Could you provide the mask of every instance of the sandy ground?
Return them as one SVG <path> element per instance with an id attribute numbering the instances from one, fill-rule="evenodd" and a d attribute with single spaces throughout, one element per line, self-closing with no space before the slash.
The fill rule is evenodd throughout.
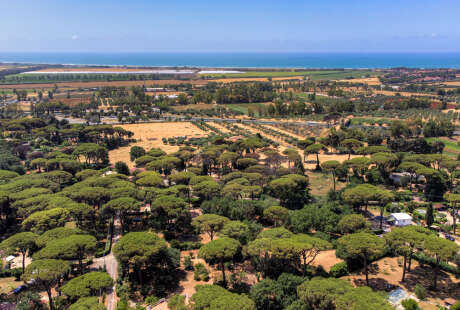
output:
<path id="1" fill-rule="evenodd" d="M 460 86 L 460 81 L 446 81 L 448 82 L 444 82 L 440 83 L 441 85 L 458 86 Z M 439 84 L 439 83 L 435 83 L 438 84 Z"/>
<path id="2" fill-rule="evenodd" d="M 413 294 L 416 283 L 428 288 L 432 282 L 432 269 L 428 267 L 424 268 L 420 267 L 417 261 L 413 260 L 412 265 L 411 272 L 406 273 L 406 281 L 401 283 L 402 273 L 402 263 L 403 261 L 401 257 L 386 257 L 370 265 L 369 279 L 370 285 L 374 288 L 385 289 L 386 284 L 402 287 Z M 432 308 L 434 304 L 444 305 L 443 299 L 449 298 L 460 299 L 460 280 L 455 278 L 453 275 L 443 272 L 438 277 L 438 291 L 435 292 L 427 290 L 428 298 L 422 309 L 438 309 Z M 364 273 L 343 277 L 346 279 L 350 279 L 352 284 L 359 286 L 365 285 L 365 277 Z"/>
<path id="3" fill-rule="evenodd" d="M 321 265 L 327 272 L 329 272 L 332 266 L 338 263 L 343 261 L 343 260 L 336 257 L 336 250 L 326 250 L 328 251 L 324 251 L 320 252 L 312 263 L 313 266 L 317 266 Z"/>
<path id="4" fill-rule="evenodd" d="M 196 285 L 203 284 L 212 284 L 212 275 L 214 274 L 210 271 L 210 279 L 208 282 L 194 280 L 194 270 L 190 271 L 186 271 L 186 275 L 185 279 L 181 280 L 179 284 L 180 290 L 180 294 L 186 296 L 187 303 L 190 297 L 195 293 L 196 289 L 195 290 Z M 209 265 L 202 259 L 198 258 L 198 254 L 199 250 L 193 250 L 189 251 L 185 251 L 181 252 L 181 268 L 184 268 L 183 263 L 185 257 L 192 254 L 193 258 L 192 260 L 195 265 L 199 263 L 203 264 L 208 270 L 211 271 Z"/>
<path id="5" fill-rule="evenodd" d="M 121 125 L 119 126 L 134 133 L 133 138 L 137 139 L 137 142 L 125 147 L 118 148 L 109 152 L 109 156 L 110 162 L 114 163 L 118 161 L 124 161 L 130 168 L 134 167 L 134 163 L 130 161 L 129 151 L 132 146 L 140 146 L 144 148 L 148 151 L 152 148 L 160 148 L 167 153 L 176 152 L 180 147 L 175 145 L 174 146 L 163 144 L 162 139 L 163 137 L 167 138 L 171 137 L 184 136 L 193 137 L 195 136 L 206 135 L 207 133 L 198 128 L 189 122 L 163 122 L 165 123 L 131 124 Z"/>

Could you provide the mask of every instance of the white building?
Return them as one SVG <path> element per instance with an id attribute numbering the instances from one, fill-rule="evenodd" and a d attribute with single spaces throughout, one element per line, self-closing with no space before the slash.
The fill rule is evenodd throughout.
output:
<path id="1" fill-rule="evenodd" d="M 394 224 L 396 226 L 406 226 L 411 225 L 412 219 L 412 218 L 409 214 L 405 213 L 393 213 L 388 217 L 387 221 Z"/>

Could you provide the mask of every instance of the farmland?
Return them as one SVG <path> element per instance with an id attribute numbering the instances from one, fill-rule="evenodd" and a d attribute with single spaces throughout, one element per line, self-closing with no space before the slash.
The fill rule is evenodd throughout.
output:
<path id="1" fill-rule="evenodd" d="M 342 70 L 338 71 L 334 70 L 319 70 L 315 71 L 253 71 L 241 73 L 221 74 L 209 74 L 203 75 L 210 78 L 247 78 L 254 77 L 252 78 L 263 77 L 291 77 L 308 76 L 309 79 L 314 80 L 330 80 L 350 78 L 357 78 L 365 76 L 373 76 L 381 74 L 381 73 L 373 71 L 359 70 Z"/>
<path id="2" fill-rule="evenodd" d="M 214 309 L 215 304 L 199 308 L 196 301 L 217 300 L 234 308 L 249 310 L 316 308 L 306 294 L 324 287 L 339 287 L 344 290 L 334 298 L 334 304 L 346 301 L 363 309 L 390 309 L 401 306 L 402 300 L 394 300 L 386 293 L 402 289 L 406 297 L 416 299 L 421 310 L 436 309 L 460 297 L 458 261 L 460 234 L 457 220 L 460 148 L 456 134 L 459 115 L 457 91 L 448 93 L 418 85 L 411 87 L 399 84 L 401 71 L 327 70 L 248 72 L 246 76 L 214 75 L 198 79 L 72 82 L 22 84 L 5 86 L 0 98 L 0 195 L 6 203 L 0 209 L 0 250 L 15 255 L 14 271 L 25 280 L 34 279 L 21 294 L 11 292 L 19 283 L 6 271 L 0 274 L 0 297 L 16 302 L 30 297 L 69 310 L 86 301 L 111 310 L 135 306 L 159 310 L 179 304 L 182 310 Z M 50 290 L 34 283 L 50 269 L 61 280 L 49 283 Z M 411 219 L 399 226 L 392 218 L 401 214 Z M 401 92 L 393 91 L 391 81 L 396 77 Z M 406 240 L 417 243 L 410 252 Z M 20 263 L 23 254 L 26 258 L 24 272 Z"/>

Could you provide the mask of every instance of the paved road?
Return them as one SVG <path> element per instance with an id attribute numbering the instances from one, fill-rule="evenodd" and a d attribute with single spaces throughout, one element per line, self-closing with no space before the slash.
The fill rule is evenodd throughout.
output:
<path id="1" fill-rule="evenodd" d="M 112 251 L 106 256 L 94 259 L 94 263 L 93 263 L 92 267 L 96 268 L 105 266 L 108 274 L 110 275 L 114 283 L 113 287 L 108 288 L 106 297 L 107 299 L 107 310 L 115 310 L 117 302 L 116 289 L 116 282 L 118 275 L 117 270 L 118 272 L 118 263 Z M 119 218 L 117 217 L 114 221 L 114 227 L 112 247 L 117 242 L 121 235 L 121 227 Z"/>

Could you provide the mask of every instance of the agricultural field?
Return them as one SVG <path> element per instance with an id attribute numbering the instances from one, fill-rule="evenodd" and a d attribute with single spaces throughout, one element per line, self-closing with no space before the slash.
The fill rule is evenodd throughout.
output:
<path id="1" fill-rule="evenodd" d="M 436 141 L 440 141 L 444 143 L 445 147 L 443 153 L 455 158 L 456 157 L 460 154 L 460 145 L 459 143 L 460 139 L 437 138 L 436 138 L 427 138 L 427 140 L 431 142 Z"/>
<path id="2" fill-rule="evenodd" d="M 369 72 L 370 76 L 362 78 L 363 71 L 311 71 L 307 75 L 265 76 L 226 77 L 218 76 L 201 80 L 95 81 L 85 85 L 62 81 L 50 87 L 5 88 L 0 98 L 0 193 L 9 206 L 0 210 L 0 254 L 14 254 L 14 272 L 23 274 L 22 280 L 34 279 L 20 295 L 11 291 L 21 283 L 0 269 L 0 298 L 16 302 L 30 298 L 71 310 L 83 303 L 91 303 L 90 309 L 130 310 L 127 305 L 160 310 L 234 309 L 257 310 L 276 309 L 316 309 L 309 295 L 324 296 L 337 287 L 344 291 L 333 297 L 333 303 L 345 303 L 364 309 L 400 309 L 404 298 L 416 298 L 420 310 L 437 309 L 460 298 L 460 229 L 457 218 L 459 197 L 460 139 L 455 135 L 460 115 L 454 104 L 456 93 L 420 97 L 396 96 L 396 92 L 368 95 L 380 78 L 390 80 L 392 72 Z M 50 269 L 58 279 L 45 287 L 33 282 L 48 275 Z M 341 88 L 345 81 L 369 84 L 358 88 Z M 162 85 L 161 92 L 146 91 L 153 85 Z M 402 213 L 406 222 L 395 223 Z M 225 304 L 222 309 L 215 300 Z M 22 254 L 26 259 L 22 269 Z"/>
<path id="3" fill-rule="evenodd" d="M 357 77 L 359 78 L 348 79 L 342 80 L 337 81 L 339 82 L 358 83 L 360 83 L 370 85 L 381 85 L 381 83 L 378 77 L 361 78 Z"/>
<path id="4" fill-rule="evenodd" d="M 362 70 L 345 70 L 341 71 L 327 70 L 319 70 L 317 71 L 252 71 L 241 73 L 237 73 L 223 74 L 219 73 L 215 74 L 207 74 L 203 76 L 210 78 L 247 78 L 254 77 L 252 78 L 263 77 L 291 77 L 308 76 L 309 79 L 314 80 L 332 80 L 341 79 L 362 77 L 368 75 L 372 76 L 381 74 L 378 72 Z"/>
<path id="5" fill-rule="evenodd" d="M 185 82 L 184 80 L 139 80 L 135 81 L 102 81 L 80 82 L 64 82 L 58 81 L 46 83 L 39 83 L 41 82 L 18 84 L 19 83 L 1 84 L 0 82 L 0 89 L 27 89 L 34 88 L 38 89 L 45 88 L 54 88 L 56 85 L 60 88 L 85 88 L 108 87 L 122 87 L 139 86 L 152 85 L 161 86 L 173 84 L 181 84 Z M 203 85 L 207 84 L 207 81 L 201 80 L 186 81 L 195 85 Z"/>

